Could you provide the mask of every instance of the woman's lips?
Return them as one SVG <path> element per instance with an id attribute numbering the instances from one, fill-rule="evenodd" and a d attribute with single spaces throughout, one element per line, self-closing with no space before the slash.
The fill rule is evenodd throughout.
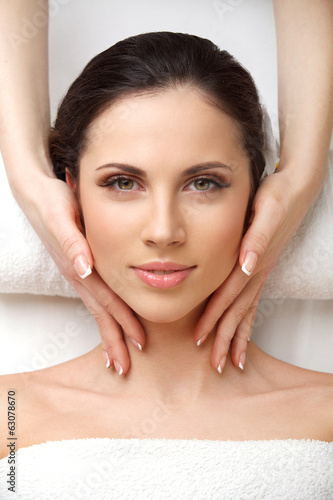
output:
<path id="1" fill-rule="evenodd" d="M 168 262 L 163 263 L 161 262 L 154 262 L 142 265 L 139 267 L 132 267 L 132 268 L 139 278 L 147 284 L 156 288 L 171 288 L 176 286 L 185 280 L 186 278 L 196 266 L 189 267 L 179 264 Z"/>

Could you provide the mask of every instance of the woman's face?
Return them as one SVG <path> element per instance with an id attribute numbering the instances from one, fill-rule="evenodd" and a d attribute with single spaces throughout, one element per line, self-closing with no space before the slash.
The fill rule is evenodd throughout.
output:
<path id="1" fill-rule="evenodd" d="M 199 306 L 227 277 L 237 261 L 250 190 L 249 162 L 240 145 L 239 135 L 232 119 L 202 98 L 198 92 L 184 87 L 149 95 L 133 96 L 114 104 L 91 124 L 88 134 L 88 145 L 80 161 L 79 193 L 87 239 L 93 252 L 95 268 L 108 285 L 141 317 L 154 322 L 170 322 L 184 317 Z"/>

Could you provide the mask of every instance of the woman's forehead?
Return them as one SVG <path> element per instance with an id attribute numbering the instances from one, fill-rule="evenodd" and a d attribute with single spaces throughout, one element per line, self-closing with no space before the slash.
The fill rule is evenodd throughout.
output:
<path id="1" fill-rule="evenodd" d="M 90 126 L 87 138 L 87 151 L 94 154 L 112 149 L 114 154 L 130 149 L 129 153 L 152 154 L 158 150 L 160 154 L 165 154 L 169 156 L 182 153 L 183 156 L 213 148 L 216 152 L 223 150 L 234 156 L 239 154 L 241 142 L 238 128 L 232 118 L 206 99 L 197 91 L 187 88 L 178 88 L 163 92 L 141 95 L 135 95 L 114 103 L 97 118 Z"/>

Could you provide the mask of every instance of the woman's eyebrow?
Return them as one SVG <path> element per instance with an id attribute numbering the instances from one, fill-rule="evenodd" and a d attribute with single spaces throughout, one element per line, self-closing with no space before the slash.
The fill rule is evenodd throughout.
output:
<path id="1" fill-rule="evenodd" d="M 143 177 L 147 177 L 146 172 L 136 167 L 127 164 L 119 163 L 107 163 L 97 168 L 96 171 L 99 170 L 106 168 L 116 168 L 130 174 L 137 175 Z"/>
<path id="2" fill-rule="evenodd" d="M 185 171 L 182 175 L 185 176 L 193 175 L 199 172 L 213 168 L 221 168 L 226 169 L 233 173 L 231 167 L 218 161 L 211 161 L 207 162 L 200 163 L 191 167 Z M 96 171 L 107 168 L 116 168 L 125 172 L 131 174 L 143 177 L 147 177 L 146 172 L 138 168 L 128 164 L 120 163 L 107 163 L 97 168 Z"/>
<path id="3" fill-rule="evenodd" d="M 233 171 L 231 167 L 221 162 L 217 161 L 210 161 L 208 162 L 203 162 L 193 166 L 186 170 L 183 175 L 186 176 L 195 174 L 201 171 L 207 170 L 213 168 L 221 168 L 226 169 L 233 173 Z"/>

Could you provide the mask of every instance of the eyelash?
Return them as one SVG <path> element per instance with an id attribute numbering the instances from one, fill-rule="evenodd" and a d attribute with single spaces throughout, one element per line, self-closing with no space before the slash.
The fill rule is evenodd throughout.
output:
<path id="1" fill-rule="evenodd" d="M 215 176 L 208 175 L 204 176 L 204 175 L 195 178 L 187 184 L 186 189 L 193 183 L 199 180 L 204 180 L 209 182 L 213 184 L 213 188 L 210 188 L 205 190 L 193 190 L 195 191 L 203 193 L 211 192 L 214 189 L 224 189 L 229 187 L 232 185 L 229 183 L 223 182 L 219 177 Z M 128 181 L 128 180 L 132 181 L 137 184 L 139 183 L 134 179 L 128 176 L 122 175 L 115 175 L 99 182 L 99 186 L 111 189 L 120 192 L 124 192 L 128 191 L 129 192 L 133 191 L 133 189 L 127 189 L 129 190 L 122 189 L 118 189 L 115 187 L 116 183 L 120 180 Z"/>

